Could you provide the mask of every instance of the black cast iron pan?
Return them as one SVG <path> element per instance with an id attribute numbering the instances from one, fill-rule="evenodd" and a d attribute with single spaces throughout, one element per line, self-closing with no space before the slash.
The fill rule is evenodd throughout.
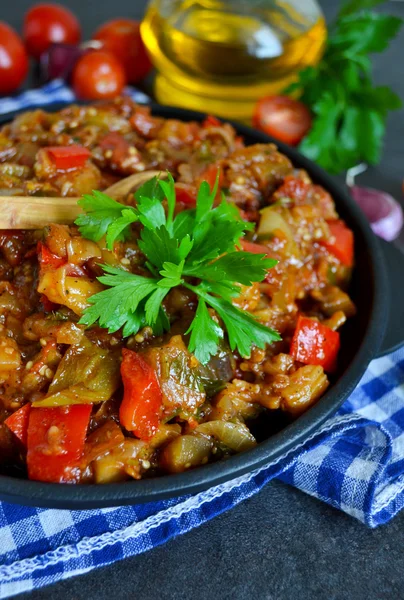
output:
<path id="1" fill-rule="evenodd" d="M 141 503 L 197 492 L 244 474 L 273 461 L 303 442 L 328 418 L 335 413 L 356 386 L 371 360 L 400 346 L 404 341 L 404 303 L 399 300 L 403 291 L 401 286 L 404 258 L 391 244 L 381 243 L 372 232 L 363 214 L 343 187 L 319 167 L 293 149 L 274 140 L 264 134 L 242 125 L 234 124 L 235 128 L 248 144 L 275 142 L 283 153 L 291 159 L 295 166 L 307 170 L 312 179 L 329 191 L 335 200 L 338 212 L 355 233 L 355 266 L 350 293 L 358 309 L 358 315 L 343 327 L 338 373 L 334 376 L 331 386 L 319 402 L 294 422 L 290 423 L 282 422 L 268 423 L 268 427 L 258 433 L 262 440 L 255 449 L 235 456 L 225 461 L 203 466 L 181 474 L 165 476 L 153 479 L 105 485 L 76 485 L 43 483 L 19 479 L 0 475 L 0 500 L 22 504 L 57 508 L 84 509 Z M 167 118 L 202 121 L 207 115 L 191 111 L 154 105 L 152 113 Z M 1 117 L 0 124 L 12 120 L 18 112 Z M 47 106 L 46 110 L 59 110 L 63 104 Z"/>

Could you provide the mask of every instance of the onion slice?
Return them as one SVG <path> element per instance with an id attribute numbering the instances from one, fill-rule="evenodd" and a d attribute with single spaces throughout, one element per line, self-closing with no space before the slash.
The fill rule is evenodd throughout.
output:
<path id="1" fill-rule="evenodd" d="M 40 73 L 42 81 L 47 82 L 59 78 L 68 81 L 72 71 L 78 59 L 90 50 L 97 49 L 101 49 L 102 43 L 96 40 L 91 40 L 78 45 L 59 43 L 54 43 L 40 56 Z"/>
<path id="2" fill-rule="evenodd" d="M 353 197 L 365 214 L 369 221 L 372 229 L 376 235 L 388 241 L 394 240 L 399 234 L 402 228 L 404 220 L 402 206 L 389 194 L 376 189 L 358 186 L 352 186 L 350 189 Z"/>
<path id="3" fill-rule="evenodd" d="M 403 226 L 404 219 L 403 210 L 397 200 L 387 193 L 373 188 L 364 187 L 355 185 L 354 180 L 355 176 L 363 172 L 367 169 L 367 165 L 361 164 L 348 170 L 346 182 L 354 199 L 360 207 L 369 221 L 372 229 L 375 234 L 387 241 L 392 241 L 398 236 Z"/>

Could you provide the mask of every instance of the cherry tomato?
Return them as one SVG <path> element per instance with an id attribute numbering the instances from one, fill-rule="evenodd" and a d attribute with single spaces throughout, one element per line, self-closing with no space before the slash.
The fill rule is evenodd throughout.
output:
<path id="1" fill-rule="evenodd" d="M 259 100 L 255 107 L 253 118 L 253 124 L 256 128 L 260 129 L 269 135 L 285 143 L 292 145 L 297 145 L 307 133 L 310 130 L 312 121 L 310 112 L 304 104 L 292 98 L 285 96 L 270 96 Z"/>
<path id="2" fill-rule="evenodd" d="M 57 43 L 76 44 L 80 41 L 81 33 L 79 22 L 72 12 L 68 9 L 58 4 L 48 3 L 41 3 L 34 6 L 26 13 L 23 28 L 23 35 L 28 53 L 35 58 L 38 59 L 43 52 L 47 50 L 52 43 Z"/>
<path id="3" fill-rule="evenodd" d="M 148 74 L 152 67 L 151 63 L 140 35 L 140 25 L 138 21 L 127 19 L 116 19 L 106 23 L 97 30 L 92 38 L 102 42 L 105 50 L 112 53 L 124 67 L 128 83 L 138 83 Z"/>
<path id="4" fill-rule="evenodd" d="M 78 60 L 72 74 L 72 85 L 75 92 L 78 97 L 84 100 L 103 99 L 110 99 L 120 94 L 125 86 L 126 80 L 124 68 L 119 62 L 113 54 L 105 51 L 91 51 Z"/>
<path id="5" fill-rule="evenodd" d="M 8 94 L 18 88 L 25 78 L 28 70 L 28 58 L 23 43 L 17 34 L 10 26 L 3 22 L 0 22 L 0 94 Z"/>

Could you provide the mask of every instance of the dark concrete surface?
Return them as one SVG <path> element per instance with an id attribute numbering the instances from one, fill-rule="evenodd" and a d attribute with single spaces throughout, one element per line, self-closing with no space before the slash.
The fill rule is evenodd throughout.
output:
<path id="1" fill-rule="evenodd" d="M 19 597 L 46 600 L 73 600 L 131 598 L 138 600 L 172 600 L 191 599 L 243 600 L 248 598 L 268 600 L 398 600 L 404 597 L 404 512 L 387 525 L 375 530 L 369 530 L 357 521 L 294 489 L 273 481 L 261 493 L 221 516 L 195 530 L 145 554 Z M 380 165 L 361 176 L 359 183 L 384 189 L 398 198 L 402 198 L 401 185 L 404 175 L 404 110 L 393 114 L 389 119 L 384 157 Z M 66 4 L 78 15 L 87 36 L 103 21 L 118 16 L 141 17 L 146 3 L 142 0 L 121 0 L 93 2 L 86 0 L 64 0 Z M 386 53 L 375 58 L 375 75 L 378 83 L 391 85 L 404 98 L 403 56 L 404 32 Z M 1 17 L 20 29 L 24 12 L 33 2 L 29 0 L 2 1 Z M 404 1 L 385 2 L 381 10 L 404 17 Z M 336 12 L 337 0 L 323 0 L 321 3 L 328 19 Z M 404 249 L 404 234 L 397 243 Z"/>
<path id="2" fill-rule="evenodd" d="M 404 512 L 387 526 L 371 531 L 352 518 L 292 488 L 278 482 L 272 482 L 259 494 L 236 508 L 193 531 L 147 553 L 33 593 L 19 596 L 22 600 L 54 600 L 58 598 L 65 600 L 109 600 L 121 598 L 137 600 L 373 600 L 398 600 L 403 597 L 404 583 L 403 535 L 404 531 Z"/>

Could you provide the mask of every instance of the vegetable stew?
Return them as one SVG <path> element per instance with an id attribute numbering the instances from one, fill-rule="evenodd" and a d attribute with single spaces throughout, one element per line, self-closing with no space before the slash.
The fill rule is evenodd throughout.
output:
<path id="1" fill-rule="evenodd" d="M 257 425 L 268 423 L 268 415 L 284 414 L 294 419 L 322 397 L 337 366 L 341 327 L 356 311 L 347 293 L 354 257 L 353 234 L 337 214 L 332 197 L 270 144 L 246 146 L 230 125 L 208 116 L 203 123 L 158 118 L 126 98 L 91 106 L 71 106 L 53 114 L 38 110 L 21 115 L 0 130 L 0 195 L 79 196 L 83 214 L 70 226 L 51 223 L 43 231 L 0 230 L 0 471 L 39 481 L 77 483 L 107 483 L 181 472 L 255 447 Z M 153 179 L 118 202 L 101 192 L 127 175 L 150 170 L 167 171 L 167 178 Z"/>

